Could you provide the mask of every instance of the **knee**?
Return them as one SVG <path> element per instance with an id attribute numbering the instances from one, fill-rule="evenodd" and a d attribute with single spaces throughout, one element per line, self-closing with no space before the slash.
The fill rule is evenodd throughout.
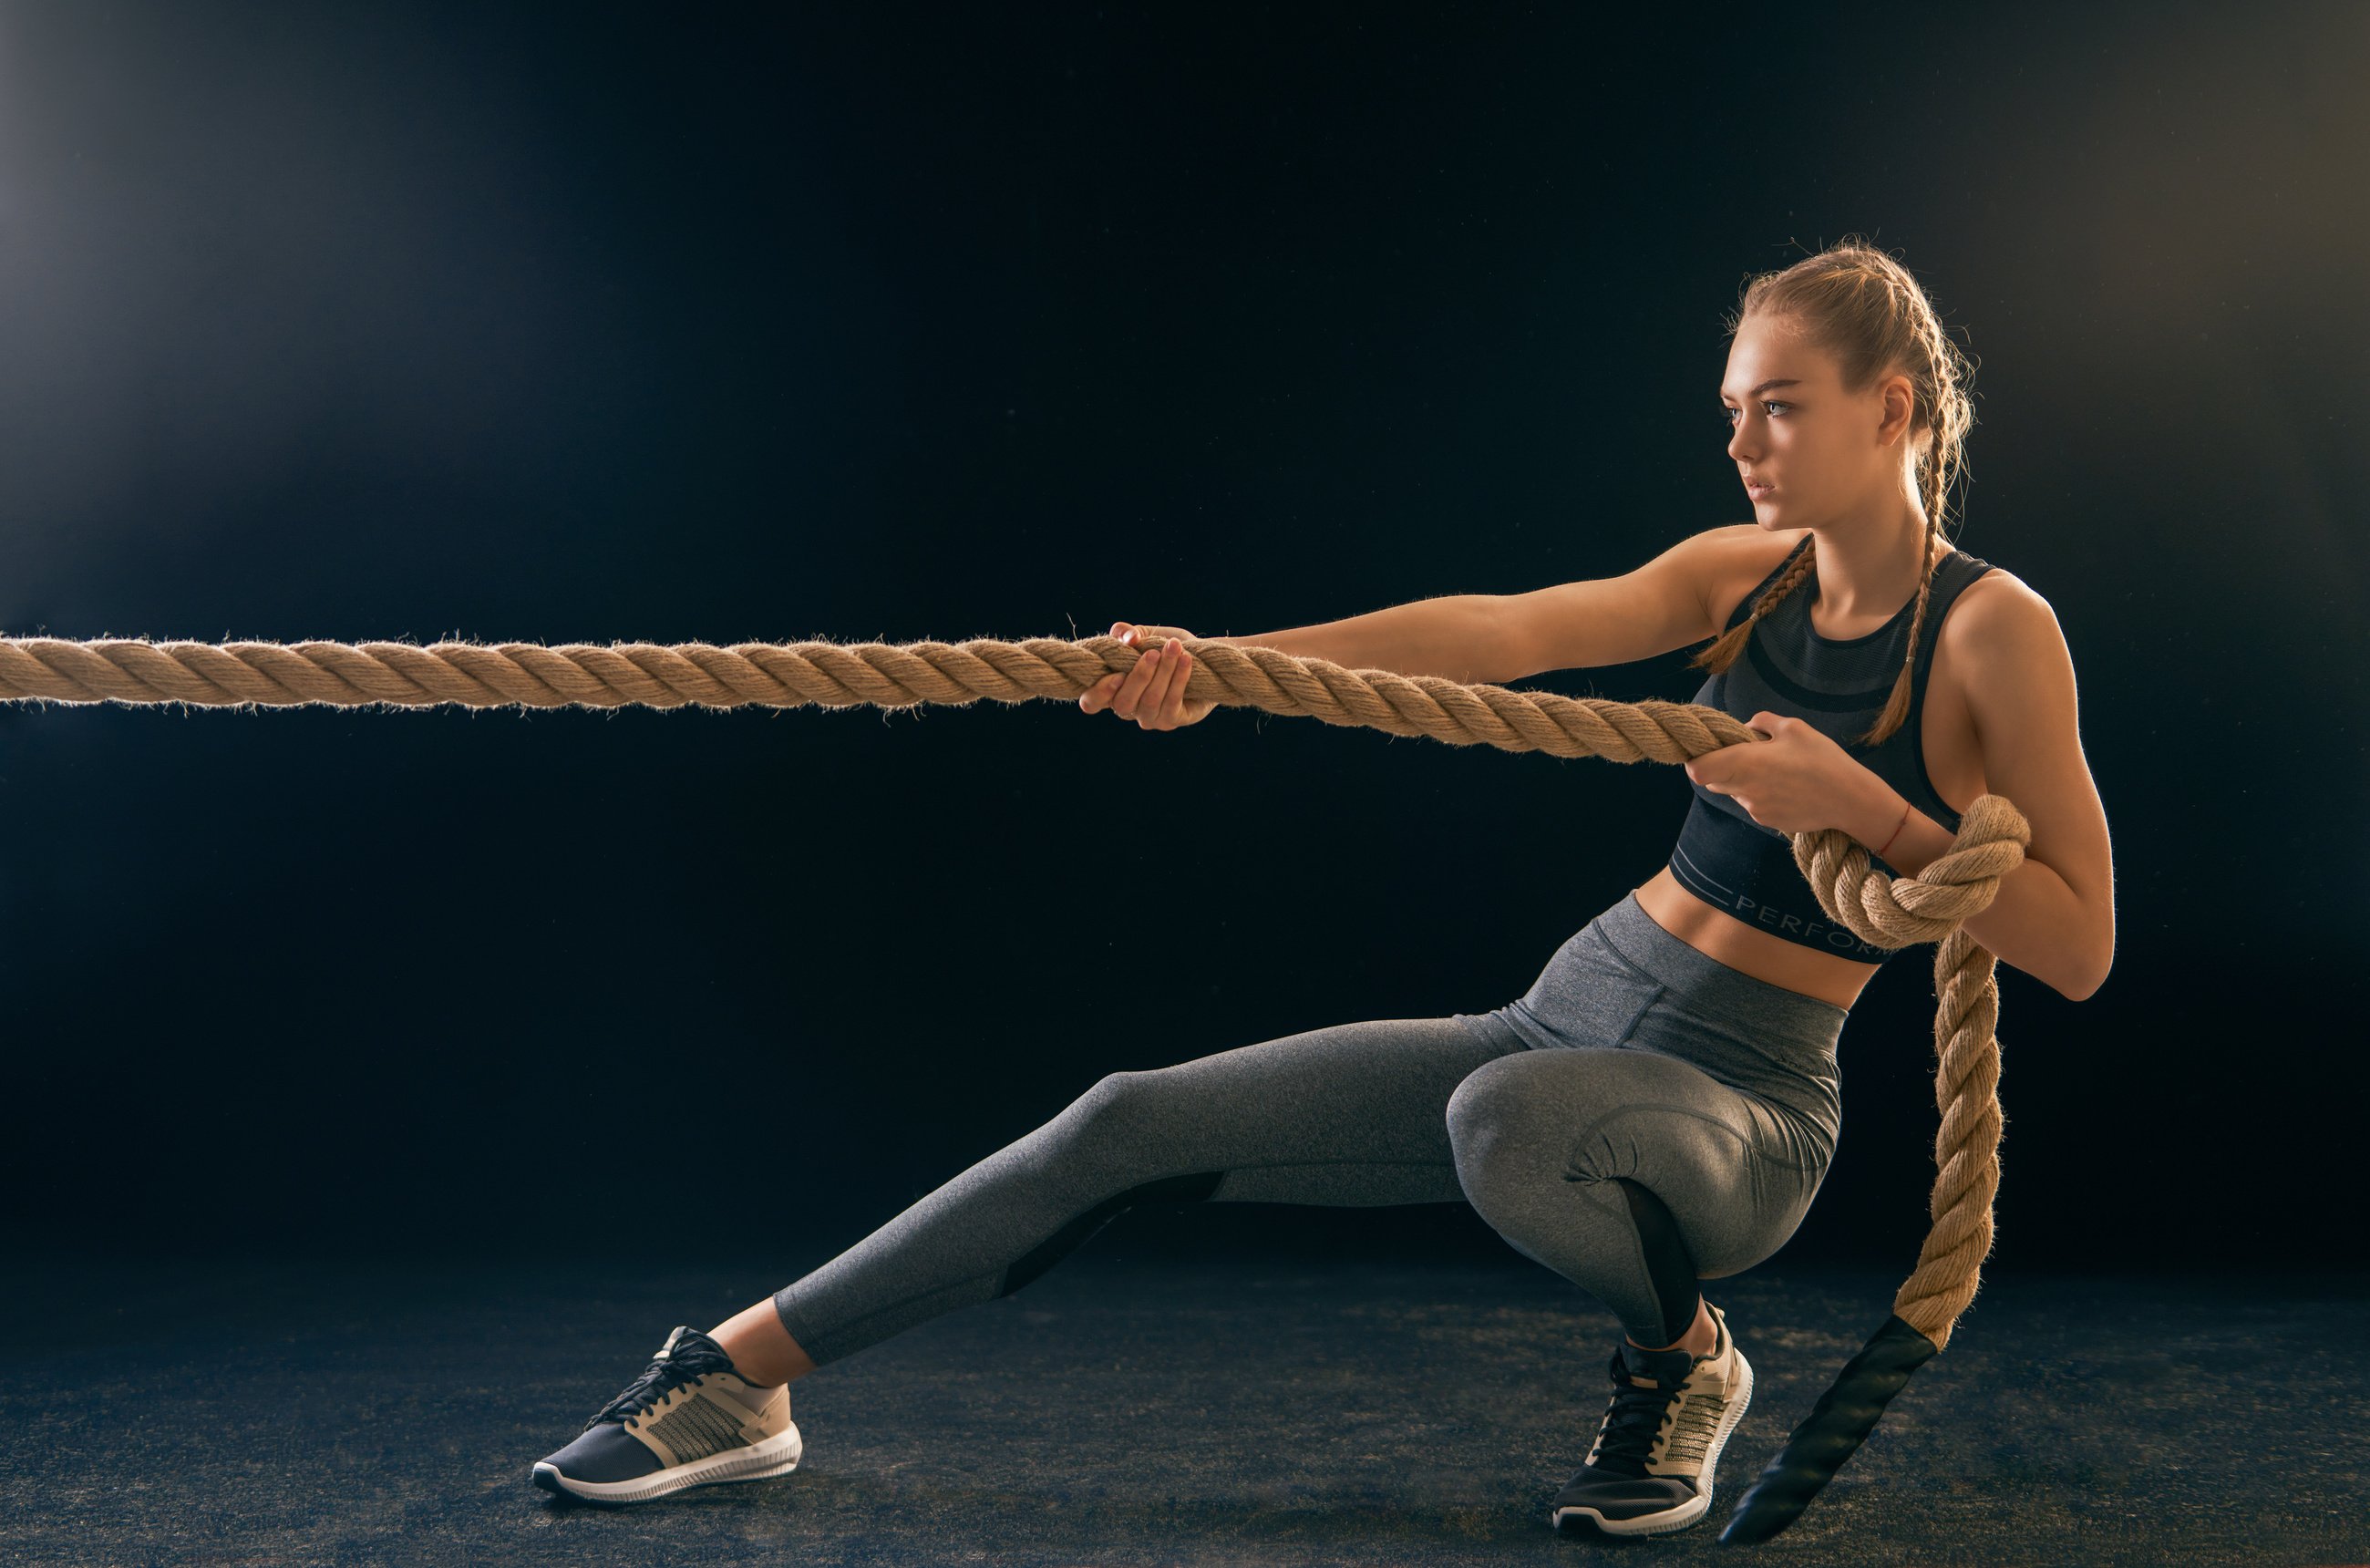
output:
<path id="1" fill-rule="evenodd" d="M 1608 1055 L 1597 1060 L 1573 1051 L 1544 1064 L 1523 1053 L 1492 1060 L 1462 1080 L 1447 1103 L 1447 1128 L 1459 1171 L 1469 1192 L 1481 1184 L 1541 1183 L 1595 1185 L 1641 1174 L 1651 1149 L 1665 1163 L 1674 1150 L 1688 1148 L 1697 1129 L 1685 1117 L 1674 1118 L 1668 1106 L 1638 1101 L 1648 1088 L 1634 1072 L 1637 1063 Z M 1617 1193 L 1608 1190 L 1608 1201 L 1618 1203 Z"/>
<path id="2" fill-rule="evenodd" d="M 1494 1141 L 1513 1098 L 1508 1091 L 1509 1075 L 1500 1069 L 1507 1058 L 1501 1057 L 1484 1064 L 1461 1079 L 1445 1104 L 1445 1123 L 1453 1147 L 1461 1164 L 1469 1151 L 1477 1155 Z"/>
<path id="3" fill-rule="evenodd" d="M 1539 1096 L 1526 1091 L 1516 1055 L 1493 1059 L 1466 1077 L 1449 1098 L 1444 1114 L 1456 1170 L 1469 1198 L 1478 1206 L 1485 1206 L 1490 1191 L 1555 1175 L 1563 1161 L 1562 1148 L 1547 1123 Z"/>
<path id="4" fill-rule="evenodd" d="M 1116 1071 L 1106 1075 L 1071 1102 L 1063 1115 L 1082 1124 L 1103 1125 L 1133 1114 L 1146 1096 L 1146 1080 L 1152 1074 L 1139 1071 Z"/>
<path id="5" fill-rule="evenodd" d="M 1122 1159 L 1146 1147 L 1161 1116 L 1158 1108 L 1168 1084 L 1160 1069 L 1110 1072 L 1064 1109 L 1049 1129 L 1064 1148 L 1079 1158 Z"/>

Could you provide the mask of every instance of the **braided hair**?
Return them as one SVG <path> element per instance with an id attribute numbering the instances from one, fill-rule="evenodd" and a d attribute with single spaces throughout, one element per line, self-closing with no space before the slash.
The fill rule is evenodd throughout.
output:
<path id="1" fill-rule="evenodd" d="M 1852 235 L 1780 271 L 1752 276 L 1725 328 L 1731 336 L 1749 317 L 1784 317 L 1798 324 L 1808 340 L 1835 358 L 1846 390 L 1865 393 L 1882 375 L 1904 374 L 1911 380 L 1915 402 L 1910 431 L 1926 517 L 1924 559 L 1907 652 L 1883 710 L 1857 744 L 1873 745 L 1897 732 L 1909 715 L 1916 657 L 1927 613 L 1937 552 L 1950 487 L 1964 467 L 1964 441 L 1974 419 L 1967 387 L 1973 365 L 1949 336 L 1922 286 L 1900 262 Z M 1742 652 L 1755 623 L 1795 590 L 1814 570 L 1816 538 L 1806 536 L 1781 573 L 1757 599 L 1746 621 L 1722 633 L 1689 661 L 1691 667 L 1723 673 Z"/>

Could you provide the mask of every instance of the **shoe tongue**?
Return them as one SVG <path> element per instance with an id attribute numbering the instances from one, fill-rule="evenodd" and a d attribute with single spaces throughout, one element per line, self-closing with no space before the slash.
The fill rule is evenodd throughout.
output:
<path id="1" fill-rule="evenodd" d="M 1635 1379 L 1645 1379 L 1664 1387 L 1674 1386 L 1685 1379 L 1692 1367 L 1696 1356 L 1685 1349 L 1651 1350 L 1628 1343 L 1625 1338 L 1620 1347 L 1624 1373 Z"/>
<path id="2" fill-rule="evenodd" d="M 681 1325 L 672 1331 L 659 1353 L 660 1359 L 671 1359 L 696 1369 L 712 1361 L 730 1366 L 730 1357 L 710 1335 L 687 1325 Z"/>

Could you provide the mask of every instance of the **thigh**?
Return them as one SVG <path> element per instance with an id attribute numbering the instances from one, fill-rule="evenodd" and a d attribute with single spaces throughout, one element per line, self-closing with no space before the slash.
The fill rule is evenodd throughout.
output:
<path id="1" fill-rule="evenodd" d="M 1459 1084 L 1478 1067 L 1511 1049 L 1445 1017 L 1363 1020 L 1313 1029 L 1157 1068 L 1110 1073 L 1063 1114 L 1078 1122 L 1077 1136 L 1115 1149 L 1152 1150 L 1179 1170 L 1232 1171 L 1222 1197 L 1259 1195 L 1255 1170 L 1329 1165 L 1444 1167 L 1454 1164 L 1444 1110 Z"/>
<path id="2" fill-rule="evenodd" d="M 1457 1091 L 1450 1124 L 1469 1167 L 1506 1166 L 1483 1179 L 1596 1183 L 1630 1179 L 1652 1192 L 1670 1209 L 1701 1275 L 1713 1278 L 1743 1271 L 1778 1251 L 1805 1216 L 1824 1170 L 1798 1162 L 1799 1140 L 1788 1120 L 1768 1103 L 1674 1057 L 1636 1048 L 1597 1047 L 1534 1051 L 1488 1064 Z"/>

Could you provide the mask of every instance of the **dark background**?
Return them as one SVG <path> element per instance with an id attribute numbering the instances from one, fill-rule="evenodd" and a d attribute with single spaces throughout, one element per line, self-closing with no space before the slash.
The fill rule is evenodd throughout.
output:
<path id="1" fill-rule="evenodd" d="M 90 638 L 734 641 L 1091 635 L 1119 617 L 1248 635 L 1454 592 L 1507 593 L 1627 571 L 1691 531 L 1747 517 L 1718 421 L 1723 314 L 1745 278 L 1857 230 L 1913 267 L 1981 367 L 1961 541 L 2053 602 L 2080 673 L 2086 746 L 2116 838 L 2121 951 L 2107 986 L 2081 1005 L 2002 969 L 2007 1143 L 1995 1270 L 2362 1262 L 2364 710 L 2370 18 L 2360 6 L 1889 8 L 1862 19 L 1684 8 L 1656 21 L 1564 8 L 317 6 L 90 3 L 0 8 L 0 632 Z M 1057 1111 L 1098 1078 L 1347 1020 L 1484 1010 L 1520 994 L 1561 940 L 1662 865 L 1688 801 L 1678 771 L 1449 746 L 1231 710 L 1169 735 L 1050 702 L 907 710 L 256 710 L 0 704 L 0 974 L 6 975 L 8 1239 L 126 1254 L 539 1252 L 576 1259 L 726 1248 L 800 1270 Z M 1846 1031 L 1847 1126 L 1835 1169 L 1784 1260 L 1915 1261 L 1932 1171 L 1930 947 L 1889 964 Z M 1097 1245 L 1506 1251 L 1462 1206 L 1328 1211 L 1233 1205 L 1122 1220 Z M 1533 682 L 1577 696 L 1686 698 L 1697 684 L 1683 656 Z"/>

